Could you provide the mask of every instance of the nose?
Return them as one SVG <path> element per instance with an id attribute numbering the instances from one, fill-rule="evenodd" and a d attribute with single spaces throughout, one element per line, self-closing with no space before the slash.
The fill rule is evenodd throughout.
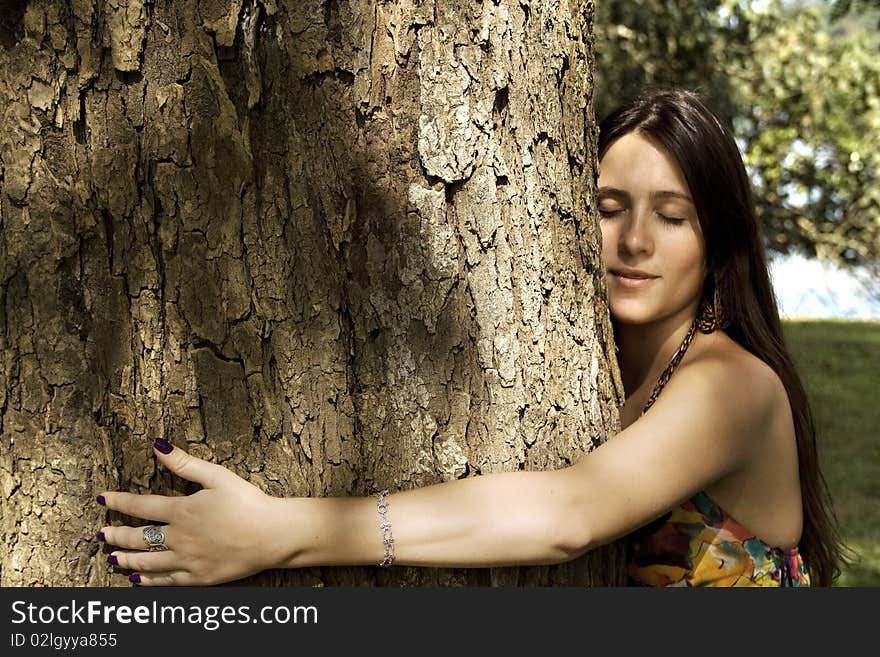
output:
<path id="1" fill-rule="evenodd" d="M 650 254 L 653 249 L 653 241 L 650 231 L 647 215 L 643 212 L 633 209 L 624 220 L 618 242 L 618 252 L 622 255 Z"/>

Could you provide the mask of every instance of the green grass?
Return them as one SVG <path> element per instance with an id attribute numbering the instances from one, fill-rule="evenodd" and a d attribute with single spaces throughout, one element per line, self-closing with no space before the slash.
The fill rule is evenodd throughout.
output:
<path id="1" fill-rule="evenodd" d="M 837 586 L 880 586 L 880 401 L 877 394 L 880 381 L 880 323 L 839 321 L 786 321 L 784 325 L 785 335 L 809 395 L 816 422 L 821 467 L 831 492 L 844 540 L 858 555 L 859 563 L 845 570 L 837 582 Z"/>

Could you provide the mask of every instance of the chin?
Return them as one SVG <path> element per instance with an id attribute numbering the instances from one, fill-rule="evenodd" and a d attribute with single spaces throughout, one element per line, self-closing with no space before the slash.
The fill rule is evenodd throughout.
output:
<path id="1" fill-rule="evenodd" d="M 650 324 L 657 319 L 653 317 L 642 317 L 636 316 L 636 317 L 625 315 L 617 315 L 612 312 L 612 318 L 615 323 L 622 325 L 630 325 L 637 326 Z"/>
<path id="2" fill-rule="evenodd" d="M 611 303 L 610 311 L 612 319 L 618 324 L 635 325 L 643 326 L 670 320 L 677 322 L 683 321 L 689 313 L 692 320 L 696 309 L 696 302 L 677 304 L 673 307 L 659 306 L 652 304 L 637 303 L 632 299 L 616 303 Z"/>
<path id="3" fill-rule="evenodd" d="M 647 324 L 659 319 L 658 314 L 647 308 L 635 306 L 634 304 L 612 304 L 610 311 L 614 321 L 623 324 Z"/>

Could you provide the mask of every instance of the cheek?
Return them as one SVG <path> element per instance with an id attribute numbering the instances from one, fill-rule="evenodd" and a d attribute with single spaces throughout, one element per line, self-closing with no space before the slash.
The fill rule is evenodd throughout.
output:
<path id="1" fill-rule="evenodd" d="M 703 274 L 704 266 L 704 255 L 701 241 L 692 238 L 684 241 L 673 251 L 679 255 L 676 259 L 679 272 L 682 279 L 691 287 L 696 287 L 702 289 Z"/>
<path id="2" fill-rule="evenodd" d="M 681 254 L 680 261 L 680 266 L 685 270 L 694 272 L 697 276 L 702 267 L 702 262 L 703 258 L 702 251 L 697 244 L 689 240 L 687 244 L 683 244 L 679 252 Z"/>

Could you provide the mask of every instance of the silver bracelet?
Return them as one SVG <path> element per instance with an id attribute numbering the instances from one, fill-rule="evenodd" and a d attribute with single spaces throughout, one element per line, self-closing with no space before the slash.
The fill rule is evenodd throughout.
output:
<path id="1" fill-rule="evenodd" d="M 391 523 L 387 520 L 388 503 L 385 498 L 389 491 L 386 489 L 376 493 L 377 503 L 377 511 L 382 520 L 378 527 L 382 530 L 382 539 L 385 552 L 383 560 L 378 565 L 382 567 L 386 567 L 391 566 L 394 560 L 394 540 L 391 531 Z"/>

